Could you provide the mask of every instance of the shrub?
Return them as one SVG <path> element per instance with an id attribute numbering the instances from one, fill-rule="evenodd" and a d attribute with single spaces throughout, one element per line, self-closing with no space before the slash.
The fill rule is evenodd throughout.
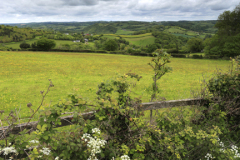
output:
<path id="1" fill-rule="evenodd" d="M 186 58 L 186 55 L 184 54 L 171 54 L 172 57 L 181 58 Z"/>
<path id="2" fill-rule="evenodd" d="M 107 41 L 104 43 L 104 46 L 105 50 L 110 51 L 114 51 L 118 49 L 118 44 L 115 40 L 111 39 Z"/>
<path id="3" fill-rule="evenodd" d="M 167 53 L 178 53 L 178 50 L 174 48 L 173 49 L 169 49 L 168 48 Z"/>
<path id="4" fill-rule="evenodd" d="M 192 58 L 197 59 L 202 59 L 204 57 L 201 55 L 192 55 Z"/>
<path id="5" fill-rule="evenodd" d="M 53 40 L 48 39 L 44 38 L 42 38 L 38 40 L 37 43 L 37 48 L 41 49 L 42 50 L 46 50 L 44 51 L 49 50 L 50 50 L 50 49 L 55 47 L 56 45 L 55 41 Z"/>
<path id="6" fill-rule="evenodd" d="M 30 44 L 29 44 L 25 42 L 24 42 L 20 44 L 20 48 L 22 49 L 26 49 L 31 47 Z"/>

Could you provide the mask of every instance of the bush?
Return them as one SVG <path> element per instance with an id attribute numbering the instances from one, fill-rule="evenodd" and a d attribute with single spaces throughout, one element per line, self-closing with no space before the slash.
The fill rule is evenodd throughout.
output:
<path id="1" fill-rule="evenodd" d="M 42 50 L 46 50 L 44 51 L 50 50 L 50 49 L 55 47 L 56 45 L 55 41 L 53 40 L 48 39 L 44 38 L 41 38 L 41 39 L 37 41 L 37 48 L 38 48 Z"/>
<path id="2" fill-rule="evenodd" d="M 22 49 L 26 49 L 31 47 L 30 44 L 29 44 L 25 42 L 24 42 L 20 44 L 20 48 Z"/>
<path id="3" fill-rule="evenodd" d="M 110 51 L 114 51 L 118 49 L 118 44 L 115 40 L 111 39 L 107 41 L 104 43 L 104 46 L 105 50 Z"/>
<path id="4" fill-rule="evenodd" d="M 202 59 L 204 57 L 201 55 L 192 55 L 192 58 L 197 59 Z"/>
<path id="5" fill-rule="evenodd" d="M 178 50 L 174 48 L 173 49 L 169 49 L 168 48 L 167 53 L 178 53 Z"/>
<path id="6" fill-rule="evenodd" d="M 171 54 L 172 57 L 181 58 L 186 58 L 186 55 L 184 54 Z"/>

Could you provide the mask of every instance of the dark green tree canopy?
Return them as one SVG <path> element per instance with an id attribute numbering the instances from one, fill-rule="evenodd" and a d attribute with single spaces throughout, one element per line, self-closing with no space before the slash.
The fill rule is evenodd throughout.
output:
<path id="1" fill-rule="evenodd" d="M 212 37 L 213 38 L 207 39 L 207 42 L 209 43 L 205 43 L 205 47 L 204 49 L 206 54 L 213 55 L 219 55 L 223 57 L 225 56 L 228 57 L 233 57 L 239 55 L 240 55 L 240 43 L 239 45 L 240 39 L 240 4 L 236 6 L 236 8 L 232 11 L 225 11 L 221 14 L 219 15 L 218 20 L 215 26 L 218 30 L 217 34 Z"/>
<path id="2" fill-rule="evenodd" d="M 219 15 L 217 23 L 215 25 L 216 28 L 218 28 L 218 34 L 222 36 L 233 36 L 239 33 L 240 33 L 240 4 L 232 11 L 225 11 L 221 14 Z"/>
<path id="3" fill-rule="evenodd" d="M 106 41 L 104 45 L 105 50 L 112 51 L 114 51 L 118 49 L 118 43 L 113 39 L 109 39 L 111 40 Z"/>
<path id="4" fill-rule="evenodd" d="M 56 45 L 55 41 L 53 40 L 48 39 L 44 38 L 41 38 L 41 39 L 37 41 L 37 46 L 39 49 L 46 50 L 50 50 L 50 49 L 55 47 Z"/>
<path id="5" fill-rule="evenodd" d="M 199 38 L 192 38 L 188 40 L 187 45 L 190 52 L 201 52 L 199 51 L 203 50 L 204 46 L 203 45 L 203 40 Z"/>
<path id="6" fill-rule="evenodd" d="M 29 44 L 24 41 L 24 42 L 21 43 L 20 46 L 21 49 L 26 49 L 31 47 L 30 44 Z"/>

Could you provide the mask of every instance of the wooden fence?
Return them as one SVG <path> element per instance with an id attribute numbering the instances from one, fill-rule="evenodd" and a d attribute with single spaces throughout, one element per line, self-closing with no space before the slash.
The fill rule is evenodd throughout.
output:
<path id="1" fill-rule="evenodd" d="M 154 102 L 144 103 L 140 104 L 139 109 L 140 111 L 153 110 L 164 108 L 176 107 L 180 106 L 199 105 L 206 103 L 206 101 L 200 98 L 198 99 L 192 99 L 174 100 L 158 102 Z M 17 134 L 23 130 L 21 129 L 27 128 L 25 129 L 33 129 L 31 130 L 32 132 L 34 127 L 35 129 L 39 121 L 34 121 L 34 122 L 18 124 L 12 128 L 8 126 L 2 127 L 0 127 L 0 140 L 4 139 L 4 135 L 5 136 L 7 137 L 10 133 L 13 134 Z M 74 124 L 74 122 L 72 122 L 73 116 L 74 115 L 71 115 L 67 116 L 60 117 L 61 119 L 61 125 L 57 125 L 56 127 L 59 127 L 66 126 Z M 91 111 L 93 112 L 89 112 L 81 114 L 82 115 L 84 119 L 94 119 L 94 115 L 95 111 Z M 152 118 L 152 113 L 150 116 L 150 121 Z"/>
<path id="2" fill-rule="evenodd" d="M 197 105 L 201 106 L 209 102 L 207 102 L 207 101 L 200 98 L 198 99 L 192 99 L 174 100 L 158 102 L 141 103 L 138 108 L 141 111 L 151 110 L 150 111 L 159 109 L 164 108 L 176 107 L 181 106 L 186 106 Z M 25 128 L 30 130 L 29 132 L 36 130 L 36 127 L 38 123 L 38 121 L 33 122 L 20 124 L 17 125 L 12 128 L 10 126 L 0 127 L 0 140 L 4 139 L 5 137 L 9 136 L 10 132 L 12 134 L 17 134 Z M 61 119 L 61 125 L 58 125 L 55 127 L 59 127 L 66 126 L 74 124 L 74 122 L 72 122 L 73 116 L 74 115 L 69 115 L 71 116 L 66 116 L 60 117 Z M 94 119 L 94 113 L 97 111 L 91 111 L 93 112 L 89 112 L 81 114 L 82 115 L 84 119 L 90 119 L 90 120 Z M 20 154 L 16 157 L 19 158 L 23 158 L 27 157 L 27 154 L 25 152 L 24 154 Z M 5 157 L 2 153 L 4 152 L 0 152 L 0 156 L 1 158 L 5 158 Z M 152 119 L 152 114 L 150 114 L 150 122 Z M 32 148 L 25 150 L 27 152 L 33 149 L 30 149 Z"/>

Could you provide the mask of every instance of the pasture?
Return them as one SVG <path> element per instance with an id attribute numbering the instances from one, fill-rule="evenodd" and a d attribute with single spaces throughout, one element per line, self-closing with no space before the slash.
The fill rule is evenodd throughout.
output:
<path id="1" fill-rule="evenodd" d="M 27 103 L 31 102 L 33 104 L 32 108 L 36 109 L 40 103 L 41 99 L 40 91 L 46 91 L 49 84 L 48 79 L 51 79 L 54 85 L 50 92 L 47 96 L 42 108 L 58 102 L 58 100 L 66 98 L 68 93 L 80 94 L 87 99 L 93 101 L 96 94 L 98 84 L 105 80 L 116 77 L 116 74 L 122 75 L 129 72 L 135 73 L 143 77 L 133 90 L 135 97 L 142 97 L 143 102 L 149 102 L 150 98 L 147 88 L 151 87 L 153 71 L 147 64 L 152 59 L 149 57 L 141 57 L 122 55 L 99 54 L 83 53 L 29 52 L 10 52 L 0 51 L 0 110 L 3 110 L 8 113 L 16 108 L 21 110 L 21 118 L 28 117 L 30 113 L 27 107 Z M 169 65 L 173 68 L 172 72 L 165 75 L 159 80 L 158 84 L 161 91 L 160 95 L 168 100 L 191 98 L 192 96 L 190 91 L 193 90 L 199 89 L 202 75 L 209 76 L 213 74 L 216 70 L 216 68 L 226 70 L 230 64 L 229 61 L 223 60 L 205 60 L 172 58 Z"/>
<path id="2" fill-rule="evenodd" d="M 124 35 L 108 34 L 104 34 L 103 38 L 104 37 L 111 39 L 119 39 L 119 35 L 120 36 L 130 42 L 130 44 L 132 44 L 140 46 L 145 46 L 150 44 L 154 44 L 155 42 L 155 37 L 151 35 L 153 34 L 150 33 L 145 33 L 147 34 L 133 35 Z"/>

